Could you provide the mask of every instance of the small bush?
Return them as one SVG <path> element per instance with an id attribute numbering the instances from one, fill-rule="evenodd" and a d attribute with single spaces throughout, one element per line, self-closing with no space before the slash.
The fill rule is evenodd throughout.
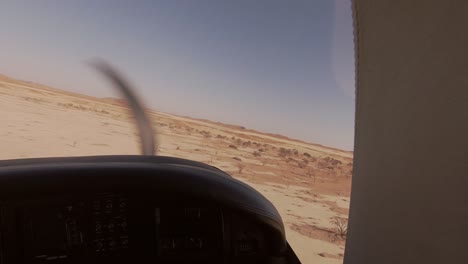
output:
<path id="1" fill-rule="evenodd" d="M 281 157 L 285 157 L 291 155 L 291 150 L 283 148 L 282 146 L 279 150 L 279 156 Z"/>
<path id="2" fill-rule="evenodd" d="M 334 166 L 341 165 L 342 163 L 341 161 L 330 157 L 327 157 L 323 159 L 325 162 L 329 163 Z"/>
<path id="3" fill-rule="evenodd" d="M 330 223 L 333 225 L 335 230 L 334 230 L 336 235 L 344 239 L 347 235 L 348 228 L 347 224 L 347 220 L 343 218 L 337 217 L 333 217 Z"/>

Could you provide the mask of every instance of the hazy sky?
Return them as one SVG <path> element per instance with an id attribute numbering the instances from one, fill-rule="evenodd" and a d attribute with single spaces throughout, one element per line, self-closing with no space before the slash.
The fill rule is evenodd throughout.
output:
<path id="1" fill-rule="evenodd" d="M 139 90 L 148 105 L 157 110 L 240 125 L 267 132 L 278 133 L 316 143 L 352 150 L 354 133 L 354 63 L 351 9 L 349 0 L 160 0 L 136 1 L 118 0 L 114 1 L 78 0 L 35 1 L 3 0 L 0 5 L 0 73 L 22 79 L 46 84 L 59 88 L 102 97 L 116 96 L 105 80 L 83 63 L 92 58 L 101 57 L 118 67 Z"/>

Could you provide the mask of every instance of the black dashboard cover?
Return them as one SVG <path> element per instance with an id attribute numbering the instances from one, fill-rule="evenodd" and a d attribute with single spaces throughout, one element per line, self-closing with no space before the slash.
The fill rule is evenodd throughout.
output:
<path id="1" fill-rule="evenodd" d="M 215 167 L 203 163 L 172 157 L 156 156 L 117 155 L 119 156 L 97 156 L 75 157 L 43 158 L 4 160 L 0 161 L 0 201 L 39 193 L 43 195 L 79 191 L 83 193 L 96 191 L 105 188 L 132 190 L 166 191 L 186 194 L 210 200 L 248 214 L 262 222 L 275 232 L 274 236 L 278 242 L 275 250 L 279 256 L 289 252 L 282 218 L 272 203 L 256 190 Z"/>

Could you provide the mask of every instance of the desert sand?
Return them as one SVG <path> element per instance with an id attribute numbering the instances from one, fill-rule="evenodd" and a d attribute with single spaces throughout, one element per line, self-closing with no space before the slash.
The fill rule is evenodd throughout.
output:
<path id="1" fill-rule="evenodd" d="M 191 159 L 210 164 L 227 172 L 236 178 L 251 185 L 274 203 L 284 220 L 288 240 L 303 263 L 342 263 L 345 241 L 345 230 L 348 216 L 353 156 L 351 152 L 308 143 L 278 135 L 263 133 L 241 127 L 151 111 L 150 115 L 157 130 L 158 154 Z M 20 81 L 0 75 L 0 153 L 0 159 L 39 157 L 100 155 L 111 154 L 139 154 L 139 140 L 134 125 L 126 108 L 119 100 L 81 95 L 28 82 Z"/>

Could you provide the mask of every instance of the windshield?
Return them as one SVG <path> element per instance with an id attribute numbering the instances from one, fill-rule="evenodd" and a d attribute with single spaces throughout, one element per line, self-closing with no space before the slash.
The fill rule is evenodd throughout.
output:
<path id="1" fill-rule="evenodd" d="M 303 263 L 341 263 L 345 244 L 353 159 L 354 121 L 354 62 L 351 7 L 350 1 L 301 1 L 200 1 L 4 1 L 0 6 L 0 30 L 1 34 L 0 65 L 0 159 L 71 156 L 140 154 L 140 141 L 137 128 L 126 103 L 107 80 L 86 63 L 91 59 L 102 58 L 116 66 L 136 89 L 148 109 L 148 116 L 155 129 L 158 155 L 180 157 L 210 164 L 249 184 L 271 200 L 283 217 L 289 242 Z"/>

